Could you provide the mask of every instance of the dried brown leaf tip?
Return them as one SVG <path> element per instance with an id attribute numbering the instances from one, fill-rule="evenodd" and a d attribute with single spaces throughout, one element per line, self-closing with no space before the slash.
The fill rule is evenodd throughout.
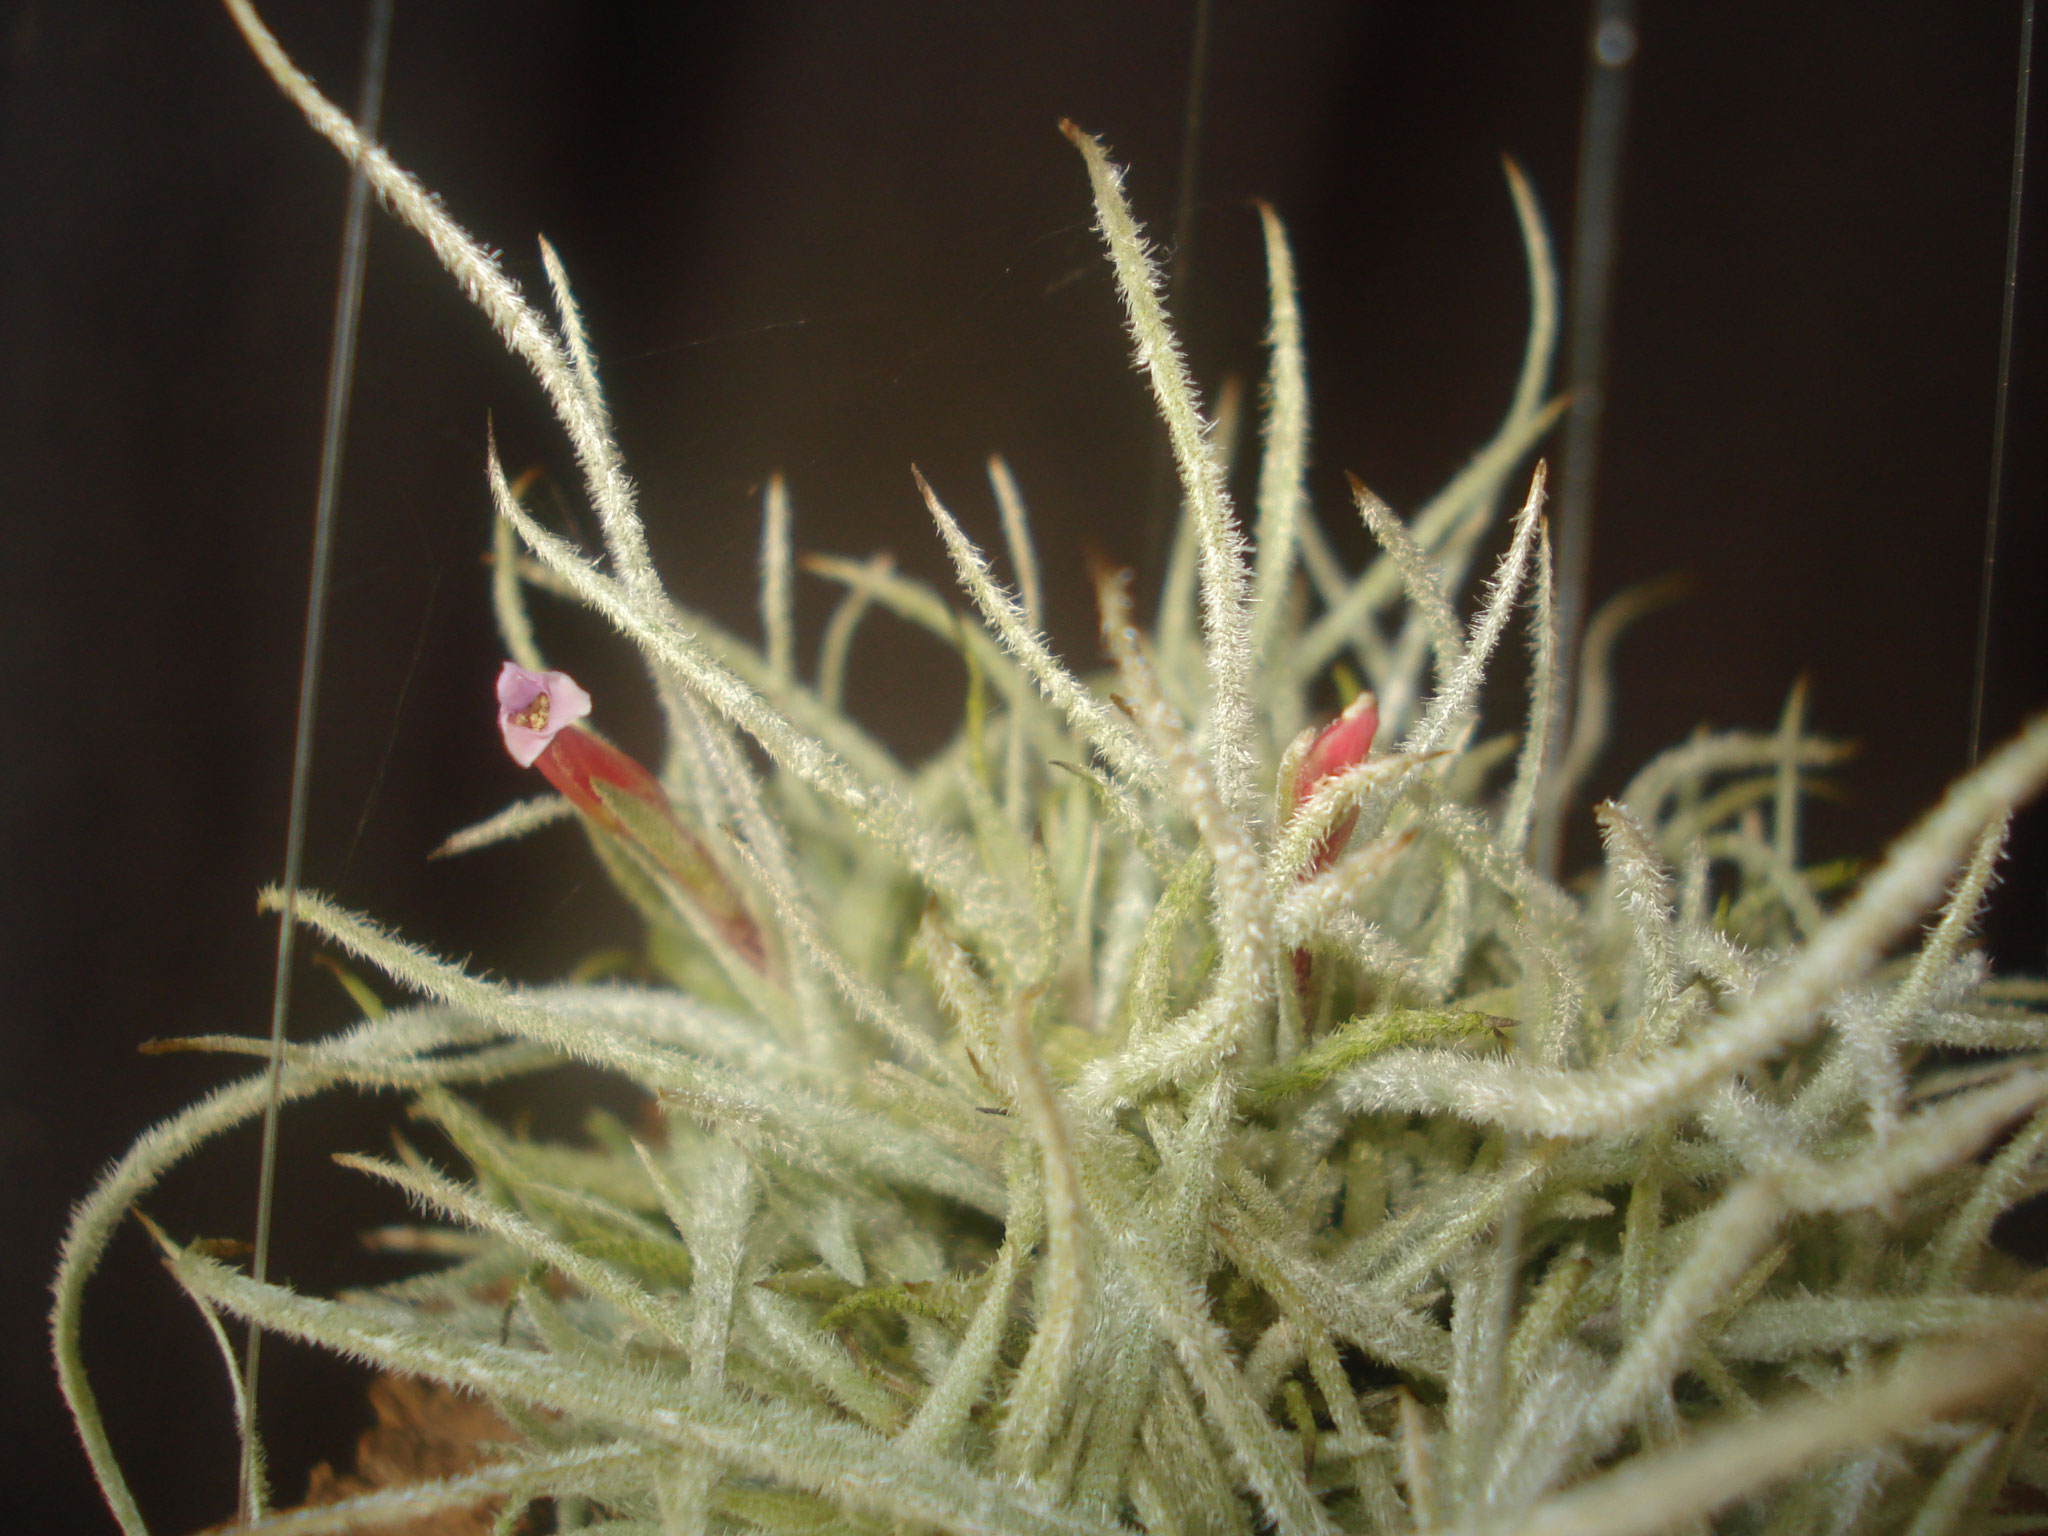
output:
<path id="1" fill-rule="evenodd" d="M 419 1378 L 386 1373 L 374 1378 L 367 1393 L 375 1423 L 358 1438 L 354 1471 L 340 1474 L 324 1461 L 312 1470 L 304 1503 L 308 1506 L 332 1504 L 358 1495 L 459 1476 L 501 1459 L 506 1446 L 519 1437 L 485 1401 Z M 500 1501 L 492 1498 L 465 1509 L 444 1510 L 386 1529 L 390 1536 L 487 1536 L 493 1529 Z M 516 1529 L 530 1530 L 524 1521 Z"/>

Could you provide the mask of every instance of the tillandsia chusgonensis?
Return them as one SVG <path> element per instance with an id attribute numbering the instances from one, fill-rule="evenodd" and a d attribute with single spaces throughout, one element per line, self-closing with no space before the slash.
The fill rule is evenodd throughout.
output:
<path id="1" fill-rule="evenodd" d="M 166 1233 L 164 1261 L 224 1346 L 230 1317 L 487 1398 L 515 1437 L 451 1479 L 259 1516 L 253 1529 L 332 1532 L 494 1503 L 508 1532 L 550 1500 L 558 1523 L 622 1531 L 1288 1532 L 1998 1531 L 2022 1529 L 2048 1491 L 2048 1439 L 2027 1392 L 2048 1351 L 2042 1279 L 1988 1241 L 1999 1214 L 2040 1187 L 2048 1124 L 2048 985 L 1992 976 L 1970 941 L 2012 809 L 2048 779 L 2048 724 L 2038 722 L 1957 785 L 1851 888 L 1800 860 L 1801 796 L 1842 751 L 1808 732 L 1798 690 L 1773 730 L 1702 735 L 1652 761 L 1598 813 L 1605 863 L 1569 890 L 1531 867 L 1530 827 L 1546 799 L 1568 799 L 1606 733 L 1606 692 L 1584 687 L 1563 760 L 1544 762 L 1559 663 L 1540 465 L 1469 620 L 1458 609 L 1483 540 L 1560 406 L 1545 394 L 1558 306 L 1535 199 L 1510 168 L 1530 268 L 1531 326 L 1520 379 L 1499 432 L 1442 493 L 1405 520 L 1359 485 L 1355 505 L 1383 552 L 1359 573 L 1341 567 L 1305 500 L 1307 401 L 1292 265 L 1280 220 L 1265 208 L 1271 358 L 1251 529 L 1226 495 L 1234 405 L 1205 416 L 1163 308 L 1158 270 L 1103 146 L 1068 124 L 1185 498 L 1155 627 L 1139 631 L 1121 573 L 1096 582 L 1110 676 L 1077 673 L 1043 639 L 1037 563 L 1016 478 L 991 463 L 1014 588 L 918 478 L 977 624 L 884 562 L 809 561 L 845 590 L 811 682 L 794 664 L 788 492 L 770 488 L 758 646 L 677 605 L 653 569 L 585 333 L 550 250 L 551 320 L 446 213 L 302 77 L 242 0 L 229 3 L 266 70 L 444 264 L 542 386 L 584 470 L 604 549 L 588 554 L 540 523 L 491 459 L 504 742 L 555 788 L 452 840 L 475 850 L 574 813 L 640 915 L 663 986 L 486 980 L 316 893 L 298 898 L 300 922 L 416 999 L 288 1053 L 281 1093 L 402 1089 L 469 1165 L 343 1156 L 412 1199 L 444 1268 L 333 1300 L 254 1280 Z M 120 1221 L 181 1158 L 263 1109 L 262 1076 L 226 1087 L 143 1136 L 78 1209 L 63 1253 L 53 1325 L 59 1375 L 109 1505 L 126 1531 L 147 1529 L 96 1407 L 79 1348 L 83 1288 Z M 962 729 L 930 762 L 901 765 L 838 706 L 849 636 L 880 606 L 960 648 L 972 680 Z M 583 603 L 638 647 L 670 727 L 658 773 L 603 741 L 589 696 L 542 658 L 525 605 L 529 587 Z M 655 1108 L 638 1127 L 596 1116 L 586 1145 L 550 1145 L 490 1122 L 469 1092 L 572 1059 L 620 1076 Z M 1533 678 L 1519 731 L 1481 733 L 1481 680 L 1519 621 Z"/>

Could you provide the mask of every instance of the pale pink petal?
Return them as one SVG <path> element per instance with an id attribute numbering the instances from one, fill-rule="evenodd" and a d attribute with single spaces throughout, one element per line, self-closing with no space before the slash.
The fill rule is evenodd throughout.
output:
<path id="1" fill-rule="evenodd" d="M 591 697 L 565 673 L 557 671 L 530 672 L 507 660 L 497 678 L 498 721 L 508 753 L 521 767 L 531 767 L 560 730 L 590 714 Z"/>

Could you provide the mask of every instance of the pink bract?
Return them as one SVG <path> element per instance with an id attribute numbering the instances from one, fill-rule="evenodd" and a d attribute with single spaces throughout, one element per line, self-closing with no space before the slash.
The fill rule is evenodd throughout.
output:
<path id="1" fill-rule="evenodd" d="M 506 660 L 497 678 L 498 721 L 508 754 L 522 767 L 530 767 L 562 729 L 587 716 L 591 709 L 591 697 L 568 675 L 559 671 L 532 672 Z"/>
<path id="2" fill-rule="evenodd" d="M 1299 765 L 1293 793 L 1294 807 L 1299 808 L 1325 780 L 1366 760 L 1378 727 L 1376 700 L 1370 692 L 1360 692 L 1337 718 L 1316 733 Z"/>
<path id="3" fill-rule="evenodd" d="M 1361 691 L 1337 718 L 1316 733 L 1300 762 L 1293 788 L 1293 809 L 1299 810 L 1323 782 L 1365 761 L 1379 726 L 1375 695 Z M 1354 808 L 1343 813 L 1313 853 L 1310 863 L 1311 872 L 1328 868 L 1341 853 L 1356 824 L 1359 812 Z"/>

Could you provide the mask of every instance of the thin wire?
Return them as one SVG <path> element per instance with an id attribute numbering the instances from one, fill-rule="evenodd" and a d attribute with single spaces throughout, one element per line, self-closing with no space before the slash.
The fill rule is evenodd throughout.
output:
<path id="1" fill-rule="evenodd" d="M 336 292 L 294 740 L 283 889 L 272 997 L 270 1049 L 251 1274 L 258 1284 L 266 1281 L 274 1204 L 280 1094 L 297 898 L 303 859 L 318 691 L 324 647 L 332 538 L 355 362 L 368 231 L 369 183 L 360 164 L 351 175 Z M 239 1500 L 245 1521 L 259 1517 L 263 1498 L 257 1418 L 262 1328 L 251 1320 L 244 1357 L 245 1419 L 242 1429 Z M 371 0 L 364 45 L 358 123 L 366 141 L 378 137 L 394 0 Z"/>
<path id="2" fill-rule="evenodd" d="M 1195 0 L 1186 93 L 1184 99 L 1180 156 L 1168 280 L 1168 302 L 1177 320 L 1185 323 L 1184 303 L 1189 279 L 1202 130 L 1204 122 L 1212 16 L 1212 0 Z M 1179 506 L 1178 481 L 1170 451 L 1162 438 L 1153 459 L 1150 491 L 1147 500 L 1144 558 L 1148 569 L 1163 572 Z"/>
<path id="3" fill-rule="evenodd" d="M 343 884 L 352 869 L 380 794 L 386 781 L 411 690 L 429 644 L 445 571 L 437 566 L 432 571 L 415 643 L 391 707 L 391 724 L 383 739 L 384 745 L 364 798 L 361 810 L 336 879 L 337 884 Z"/>
<path id="4" fill-rule="evenodd" d="M 1196 0 L 1187 88 L 1185 96 L 1169 288 L 1170 296 L 1178 296 L 1186 285 L 1191 258 L 1192 230 L 1208 70 L 1207 65 L 1212 21 L 1210 0 Z"/>
<path id="5" fill-rule="evenodd" d="M 1619 181 L 1633 63 L 1638 49 L 1634 0 L 1595 0 L 1579 148 L 1569 309 L 1568 386 L 1572 403 L 1564 444 L 1554 604 L 1558 647 L 1557 698 L 1544 760 L 1555 773 L 1573 714 L 1578 651 L 1582 635 L 1603 421 L 1607 326 L 1611 302 Z M 1549 794 L 1540 799 L 1536 837 L 1536 867 L 1555 878 L 1562 855 L 1563 797 Z"/>
<path id="6" fill-rule="evenodd" d="M 1993 438 L 1968 741 L 1968 762 L 1973 769 L 1979 762 L 1990 653 L 1996 552 L 1998 546 L 2020 242 L 2034 22 L 2034 0 L 2023 0 L 2005 270 Z"/>

